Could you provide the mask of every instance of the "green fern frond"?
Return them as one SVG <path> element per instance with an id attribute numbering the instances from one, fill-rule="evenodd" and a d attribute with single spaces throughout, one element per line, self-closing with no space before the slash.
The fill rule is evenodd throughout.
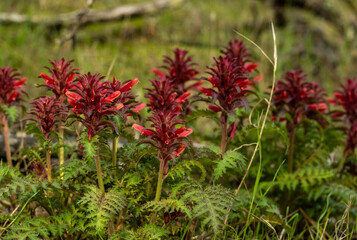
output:
<path id="1" fill-rule="evenodd" d="M 25 218 L 24 217 L 22 221 L 18 221 L 17 220 L 18 224 L 13 225 L 2 239 L 7 240 L 13 239 L 20 240 L 25 240 L 29 239 L 34 240 L 40 240 L 45 238 L 45 239 L 49 237 L 50 233 L 47 227 L 50 223 L 48 222 L 50 218 L 38 217 L 36 218 Z"/>
<path id="2" fill-rule="evenodd" d="M 201 173 L 200 181 L 203 182 L 206 176 L 206 171 L 203 165 L 199 162 L 195 160 L 185 160 L 180 162 L 173 167 L 171 167 L 166 177 L 171 177 L 174 181 L 175 177 L 175 176 L 182 177 L 186 175 L 188 171 L 192 171 L 192 167 L 196 167 L 200 169 L 202 174 Z"/>
<path id="3" fill-rule="evenodd" d="M 79 204 L 85 205 L 87 214 L 88 212 L 87 218 L 89 221 L 88 227 L 95 229 L 96 233 L 100 235 L 104 234 L 107 226 L 112 214 L 118 214 L 121 208 L 125 206 L 126 199 L 123 193 L 118 190 L 114 188 L 109 191 L 103 195 L 100 189 L 95 186 L 91 186 L 86 194 L 80 199 Z"/>
<path id="4" fill-rule="evenodd" d="M 213 229 L 215 234 L 219 233 L 224 221 L 224 218 L 227 213 L 227 206 L 230 206 L 233 199 L 233 193 L 229 190 L 223 187 L 218 185 L 214 186 L 208 186 L 204 188 L 199 185 L 194 185 L 189 188 L 187 188 L 185 193 L 182 198 L 182 200 L 186 200 L 190 202 L 194 203 L 193 210 L 193 216 L 198 218 L 202 218 L 202 225 L 204 226 L 209 225 Z"/>
<path id="5" fill-rule="evenodd" d="M 154 225 L 148 224 L 136 230 L 137 231 L 131 230 L 125 231 L 122 233 L 118 235 L 112 237 L 111 240 L 127 239 L 128 240 L 153 240 L 168 239 L 168 234 L 171 233 L 167 230 L 158 226 Z"/>
<path id="6" fill-rule="evenodd" d="M 234 151 L 228 151 L 223 154 L 222 159 L 217 160 L 214 162 L 218 163 L 214 169 L 213 177 L 214 175 L 214 180 L 218 180 L 227 170 L 228 169 L 237 169 L 240 171 L 238 172 L 243 172 L 246 166 L 245 159 L 245 158 L 241 153 Z"/>
<path id="7" fill-rule="evenodd" d="M 336 174 L 331 170 L 315 167 L 308 167 L 296 172 L 292 173 L 285 172 L 278 176 L 276 181 L 273 183 L 269 182 L 265 182 L 261 183 L 261 187 L 266 188 L 264 187 L 271 186 L 278 186 L 282 190 L 286 188 L 289 190 L 295 190 L 299 185 L 304 191 L 308 191 L 314 184 L 321 183 L 325 180 L 332 178 Z"/>
<path id="8" fill-rule="evenodd" d="M 0 107 L 8 118 L 9 118 L 11 123 L 16 122 L 14 121 L 18 118 L 19 114 L 18 108 L 15 106 L 8 107 L 7 105 L 3 104 L 1 104 Z"/>
<path id="9" fill-rule="evenodd" d="M 143 209 L 150 210 L 154 212 L 158 212 L 163 211 L 171 213 L 175 211 L 184 213 L 188 218 L 192 218 L 192 214 L 190 210 L 186 205 L 184 201 L 175 199 L 164 199 L 160 201 L 151 201 L 147 203 L 143 206 Z"/>
<path id="10" fill-rule="evenodd" d="M 98 148 L 97 144 L 99 140 L 99 136 L 97 135 L 93 136 L 91 140 L 88 139 L 88 135 L 86 134 L 82 134 L 80 138 L 80 140 L 83 145 L 84 150 L 86 155 L 86 158 L 93 159 L 97 154 Z"/>

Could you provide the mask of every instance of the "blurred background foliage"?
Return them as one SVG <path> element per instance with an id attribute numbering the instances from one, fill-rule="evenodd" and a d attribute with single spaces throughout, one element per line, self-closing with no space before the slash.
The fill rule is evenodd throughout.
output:
<path id="1" fill-rule="evenodd" d="M 291 69 L 302 69 L 309 75 L 309 79 L 320 82 L 330 93 L 342 81 L 347 77 L 357 76 L 357 44 L 355 40 L 357 28 L 357 2 L 353 0 L 207 0 L 186 0 L 177 7 L 164 10 L 156 15 L 107 23 L 92 24 L 80 28 L 76 34 L 75 49 L 70 41 L 60 46 L 60 41 L 70 29 L 65 26 L 61 28 L 49 28 L 42 25 L 20 24 L 0 24 L 0 66 L 9 66 L 17 68 L 23 75 L 28 77 L 27 89 L 31 97 L 45 94 L 43 89 L 35 88 L 34 83 L 43 83 L 38 77 L 44 69 L 40 66 L 49 65 L 48 59 L 58 59 L 62 58 L 73 59 L 82 72 L 90 71 L 108 75 L 111 64 L 114 63 L 109 76 L 115 75 L 118 79 L 125 80 L 138 77 L 143 87 L 149 86 L 148 81 L 154 77 L 150 69 L 161 65 L 163 55 L 172 55 L 173 49 L 177 47 L 187 49 L 194 57 L 194 61 L 198 62 L 202 73 L 206 72 L 206 66 L 212 64 L 212 57 L 219 55 L 219 50 L 233 38 L 240 38 L 235 31 L 239 31 L 257 43 L 271 56 L 273 49 L 273 45 L 270 22 L 275 23 L 277 39 L 279 63 L 277 77 Z M 59 1 L 43 0 L 1 0 L 0 5 L 0 12 L 25 14 L 29 16 L 55 16 L 61 13 L 66 13 L 86 8 L 87 0 L 63 0 Z M 271 85 L 272 71 L 271 67 L 257 49 L 247 42 L 246 45 L 252 49 L 253 59 L 260 63 L 259 70 L 264 76 L 264 80 L 260 83 L 263 89 Z M 151 0 L 102 0 L 93 2 L 92 10 L 109 9 L 119 6 L 137 4 Z M 135 91 L 142 96 L 141 88 L 137 87 Z"/>

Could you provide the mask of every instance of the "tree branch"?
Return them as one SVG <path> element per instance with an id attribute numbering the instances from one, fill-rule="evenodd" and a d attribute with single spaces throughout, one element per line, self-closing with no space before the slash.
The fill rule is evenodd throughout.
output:
<path id="1" fill-rule="evenodd" d="M 155 0 L 157 1 L 133 5 L 126 5 L 118 7 L 108 10 L 90 10 L 84 15 L 82 10 L 69 13 L 61 14 L 54 17 L 33 16 L 33 17 L 26 15 L 14 13 L 0 13 L 0 23 L 11 24 L 24 24 L 24 23 L 36 25 L 44 25 L 50 27 L 61 27 L 64 25 L 78 24 L 78 18 L 81 18 L 81 25 L 86 25 L 101 22 L 119 21 L 128 18 L 134 18 L 143 16 L 156 14 L 162 10 L 180 5 L 185 0 Z"/>

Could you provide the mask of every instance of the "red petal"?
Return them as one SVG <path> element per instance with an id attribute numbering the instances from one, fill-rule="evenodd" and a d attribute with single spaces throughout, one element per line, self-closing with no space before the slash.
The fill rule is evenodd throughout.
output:
<path id="1" fill-rule="evenodd" d="M 26 82 L 27 78 L 22 78 L 22 79 L 15 81 L 14 82 L 14 86 L 13 87 L 17 88 L 21 88 L 24 83 Z"/>
<path id="2" fill-rule="evenodd" d="M 50 77 L 44 73 L 41 73 L 40 75 L 45 81 L 45 82 L 47 85 L 54 84 L 54 81 L 52 77 Z"/>
<path id="3" fill-rule="evenodd" d="M 183 145 L 181 145 L 174 151 L 171 153 L 173 154 L 177 157 L 185 150 L 186 146 L 182 144 Z"/>
<path id="4" fill-rule="evenodd" d="M 110 103 L 112 102 L 121 95 L 121 91 L 116 91 L 114 92 L 105 98 L 104 98 L 102 102 L 105 103 Z"/>
<path id="5" fill-rule="evenodd" d="M 205 88 L 203 87 L 198 87 L 198 90 L 203 93 L 207 96 L 212 96 L 213 93 L 216 93 L 214 90 Z"/>
<path id="6" fill-rule="evenodd" d="M 68 98 L 75 100 L 73 101 L 77 101 L 81 99 L 82 97 L 79 95 L 70 91 L 67 91 L 66 93 L 67 97 L 70 97 Z"/>
<path id="7" fill-rule="evenodd" d="M 208 110 L 209 109 L 215 112 L 219 112 L 222 111 L 221 108 L 218 107 L 213 105 L 209 105 L 211 106 L 208 106 Z"/>
<path id="8" fill-rule="evenodd" d="M 258 63 L 246 63 L 248 64 L 244 64 L 246 65 L 244 66 L 247 71 L 250 72 L 254 71 L 257 67 L 258 65 Z"/>
<path id="9" fill-rule="evenodd" d="M 175 135 L 179 137 L 186 137 L 192 133 L 192 129 L 191 128 L 187 129 L 184 126 L 180 128 L 175 131 Z"/>
<path id="10" fill-rule="evenodd" d="M 253 78 L 254 83 L 255 82 L 258 82 L 262 80 L 263 79 L 263 75 L 259 75 Z"/>
<path id="11" fill-rule="evenodd" d="M 188 87 L 187 86 L 187 90 L 196 88 L 202 85 L 204 82 L 205 81 L 201 80 L 193 84 Z"/>
<path id="12" fill-rule="evenodd" d="M 19 95 L 19 92 L 15 90 L 10 96 L 7 101 L 9 102 L 7 103 L 10 103 L 16 100 L 16 99 Z"/>
<path id="13" fill-rule="evenodd" d="M 136 130 L 140 132 L 142 132 L 145 128 L 142 126 L 137 124 L 133 124 L 132 127 Z"/>
<path id="14" fill-rule="evenodd" d="M 166 76 L 165 75 L 165 74 L 158 70 L 159 69 L 153 68 L 152 71 L 154 74 L 160 77 Z"/>
<path id="15" fill-rule="evenodd" d="M 125 92 L 131 90 L 133 86 L 137 84 L 139 82 L 138 78 L 135 78 L 123 86 L 120 90 L 121 92 Z"/>
<path id="16" fill-rule="evenodd" d="M 184 93 L 174 101 L 178 102 L 176 103 L 182 103 L 192 94 L 190 92 L 186 92 Z"/>
<path id="17" fill-rule="evenodd" d="M 217 87 L 217 82 L 211 77 L 209 77 L 208 80 L 212 85 L 213 87 Z"/>
<path id="18" fill-rule="evenodd" d="M 182 109 L 181 105 L 176 106 L 173 110 L 173 112 L 180 112 Z"/>
<path id="19" fill-rule="evenodd" d="M 76 75 L 77 74 L 72 74 L 71 76 L 67 78 L 66 83 L 69 84 L 72 82 Z"/>
<path id="20" fill-rule="evenodd" d="M 140 104 L 133 109 L 133 110 L 135 113 L 139 113 L 142 109 L 146 107 L 146 103 L 142 103 Z"/>
<path id="21" fill-rule="evenodd" d="M 308 104 L 308 108 L 312 109 L 313 110 L 317 110 L 317 104 Z"/>
<path id="22" fill-rule="evenodd" d="M 234 122 L 232 132 L 231 130 L 230 138 L 233 139 L 237 128 L 237 122 Z"/>

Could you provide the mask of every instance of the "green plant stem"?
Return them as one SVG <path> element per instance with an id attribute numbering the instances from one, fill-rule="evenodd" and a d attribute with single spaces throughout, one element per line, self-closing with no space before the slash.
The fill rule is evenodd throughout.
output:
<path id="1" fill-rule="evenodd" d="M 113 176 L 114 178 L 116 174 L 117 158 L 117 149 L 119 140 L 119 136 L 117 136 L 113 139 L 112 152 L 112 158 Z"/>
<path id="2" fill-rule="evenodd" d="M 59 149 L 59 154 L 60 170 L 60 178 L 63 179 L 64 172 L 63 174 L 62 170 L 63 170 L 62 166 L 64 163 L 64 148 L 63 146 L 64 142 L 63 140 L 64 136 L 64 132 L 63 127 L 60 121 L 59 126 L 59 133 L 60 137 L 59 139 L 59 143 L 61 146 Z"/>
<path id="3" fill-rule="evenodd" d="M 288 172 L 291 173 L 293 172 L 293 154 L 295 138 L 296 126 L 293 126 L 289 136 L 289 141 L 288 158 Z"/>
<path id="4" fill-rule="evenodd" d="M 160 200 L 161 192 L 163 181 L 163 173 L 164 165 L 164 161 L 160 159 L 160 166 L 158 180 L 157 188 L 156 192 L 155 201 L 159 201 Z"/>
<path id="5" fill-rule="evenodd" d="M 11 169 L 13 167 L 12 162 L 11 153 L 9 137 L 8 123 L 6 115 L 3 112 L 1 115 L 1 122 L 3 126 L 4 138 L 6 153 L 7 160 L 9 168 Z"/>
<path id="6" fill-rule="evenodd" d="M 227 115 L 224 113 L 223 112 L 221 117 L 223 118 L 223 124 L 221 123 L 222 130 L 221 147 L 221 151 L 223 155 L 225 153 L 228 140 L 227 137 L 227 130 L 228 132 L 227 125 Z"/>
<path id="7" fill-rule="evenodd" d="M 337 169 L 337 172 L 341 172 L 342 171 L 347 158 L 348 158 L 349 155 L 346 151 L 343 155 L 343 157 Z"/>
<path id="8" fill-rule="evenodd" d="M 51 159 L 50 144 L 49 142 L 48 145 L 46 152 L 46 156 L 47 170 L 48 180 L 51 184 L 52 180 L 52 172 Z"/>
<path id="9" fill-rule="evenodd" d="M 97 153 L 96 159 L 95 157 L 97 171 L 98 181 L 99 188 L 101 189 L 103 195 L 105 192 L 105 190 L 102 176 L 101 163 L 100 165 L 99 150 Z"/>

